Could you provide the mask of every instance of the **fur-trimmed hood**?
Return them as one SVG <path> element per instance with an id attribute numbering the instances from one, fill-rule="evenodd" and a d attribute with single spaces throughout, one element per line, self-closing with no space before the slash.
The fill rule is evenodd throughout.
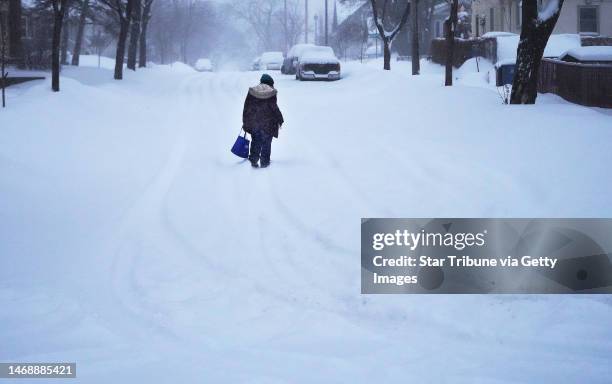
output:
<path id="1" fill-rule="evenodd" d="M 249 94 L 256 98 L 261 99 L 267 99 L 272 97 L 276 95 L 278 91 L 274 88 L 266 84 L 262 83 L 261 83 L 256 86 L 252 87 L 249 88 Z"/>

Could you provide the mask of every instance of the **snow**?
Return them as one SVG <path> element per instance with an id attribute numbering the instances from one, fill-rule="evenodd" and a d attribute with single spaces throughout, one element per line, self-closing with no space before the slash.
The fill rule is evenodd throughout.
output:
<path id="1" fill-rule="evenodd" d="M 0 111 L 0 307 L 0 361 L 77 361 L 78 382 L 95 383 L 313 383 L 609 383 L 612 351 L 612 300 L 606 295 L 525 295 L 393 296 L 360 294 L 360 217 L 611 217 L 612 181 L 609 177 L 611 131 L 609 111 L 572 105 L 553 95 L 540 95 L 535 106 L 502 106 L 495 90 L 469 60 L 456 74 L 456 86 L 443 87 L 443 67 L 422 62 L 422 76 L 410 76 L 410 62 L 393 62 L 393 71 L 383 71 L 381 60 L 343 65 L 344 78 L 336 82 L 297 82 L 290 76 L 276 76 L 278 99 L 286 121 L 272 149 L 272 166 L 256 171 L 229 152 L 241 125 L 242 104 L 248 87 L 258 82 L 259 72 L 199 73 L 185 65 L 159 66 L 127 73 L 123 81 L 113 81 L 111 69 L 86 67 L 62 71 L 61 93 L 51 93 L 49 80 L 8 88 L 8 109 Z"/>
<path id="2" fill-rule="evenodd" d="M 558 57 L 568 50 L 577 47 L 581 47 L 581 40 L 579 34 L 553 34 L 550 37 L 544 52 L 544 57 Z M 497 36 L 497 60 L 505 62 L 516 61 L 516 57 L 519 40 L 519 35 L 515 35 L 511 36 Z"/>
<path id="3" fill-rule="evenodd" d="M 509 32 L 497 31 L 489 31 L 491 32 L 487 32 L 482 35 L 482 38 L 492 38 L 510 36 L 517 36 L 517 34 Z"/>
<path id="4" fill-rule="evenodd" d="M 321 64 L 328 63 L 339 63 L 339 61 L 336 57 L 334 53 L 332 48 L 327 46 L 313 46 L 315 47 L 310 47 L 303 50 L 302 51 L 299 57 L 299 63 Z"/>
<path id="5" fill-rule="evenodd" d="M 261 59 L 260 59 L 262 64 L 277 63 L 282 63 L 284 59 L 283 52 L 274 51 L 272 52 L 265 52 L 261 55 Z"/>
<path id="6" fill-rule="evenodd" d="M 368 0 L 349 0 L 351 1 L 336 2 L 337 16 L 337 20 L 339 25 L 343 23 L 347 19 L 351 16 L 368 2 Z"/>
<path id="7" fill-rule="evenodd" d="M 563 60 L 564 56 L 570 56 L 580 61 L 612 61 L 612 46 L 583 46 L 585 47 L 574 48 L 569 50 L 559 57 Z"/>
<path id="8" fill-rule="evenodd" d="M 201 58 L 196 61 L 195 66 L 194 66 L 196 70 L 201 71 L 212 71 L 213 69 L 212 63 L 210 59 L 205 58 Z"/>
<path id="9" fill-rule="evenodd" d="M 552 17 L 558 13 L 560 7 L 559 0 L 547 0 L 542 10 L 538 12 L 538 20 L 539 22 L 543 22 L 547 21 Z"/>
<path id="10" fill-rule="evenodd" d="M 310 48 L 315 47 L 315 45 L 313 44 L 297 44 L 293 46 L 292 46 L 287 55 L 287 57 L 299 57 L 303 51 Z"/>

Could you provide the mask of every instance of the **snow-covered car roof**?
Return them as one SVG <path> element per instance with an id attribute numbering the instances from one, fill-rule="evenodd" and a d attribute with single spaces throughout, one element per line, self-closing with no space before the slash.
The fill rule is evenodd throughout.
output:
<path id="1" fill-rule="evenodd" d="M 310 48 L 315 47 L 315 45 L 313 44 L 307 43 L 303 43 L 301 44 L 297 44 L 293 46 L 292 46 L 287 55 L 287 57 L 299 57 L 304 50 Z"/>
<path id="2" fill-rule="evenodd" d="M 264 52 L 261 56 L 261 61 L 264 63 L 281 63 L 284 59 L 283 53 L 281 52 L 274 51 L 272 52 Z"/>
<path id="3" fill-rule="evenodd" d="M 299 58 L 300 63 L 309 63 L 313 64 L 330 63 L 339 63 L 339 61 L 336 57 L 334 53 L 332 48 L 327 46 L 316 46 L 310 48 L 303 51 Z"/>
<path id="4" fill-rule="evenodd" d="M 580 47 L 572 48 L 560 56 L 561 61 L 568 56 L 570 56 L 579 61 L 608 61 L 612 62 L 612 46 L 582 46 Z"/>

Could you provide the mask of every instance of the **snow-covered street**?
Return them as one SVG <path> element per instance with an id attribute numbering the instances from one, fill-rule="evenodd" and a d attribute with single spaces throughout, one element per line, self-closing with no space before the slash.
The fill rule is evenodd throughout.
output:
<path id="1" fill-rule="evenodd" d="M 382 71 L 381 62 L 343 63 L 343 79 L 335 82 L 301 82 L 272 71 L 285 123 L 272 147 L 272 163 L 268 169 L 253 169 L 229 151 L 241 128 L 242 108 L 248 87 L 256 84 L 262 72 L 197 72 L 181 63 L 126 72 L 124 82 L 112 81 L 112 62 L 96 69 L 94 57 L 87 57 L 82 68 L 64 67 L 61 93 L 49 93 L 50 80 L 8 88 L 9 107 L 0 114 L 0 361 L 77 361 L 78 382 L 223 383 L 582 383 L 609 383 L 612 372 L 612 301 L 608 296 L 547 295 L 360 295 L 360 217 L 611 217 L 612 112 L 601 109 L 580 107 L 553 95 L 539 95 L 536 105 L 504 106 L 494 88 L 485 81 L 486 62 L 477 73 L 470 60 L 457 72 L 456 86 L 444 88 L 443 67 L 423 61 L 422 76 L 410 76 L 409 62 L 393 62 L 393 71 Z"/>

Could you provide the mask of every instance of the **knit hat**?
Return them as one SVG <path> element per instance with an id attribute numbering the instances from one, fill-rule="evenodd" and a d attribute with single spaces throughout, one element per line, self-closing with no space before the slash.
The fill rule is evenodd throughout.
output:
<path id="1" fill-rule="evenodd" d="M 264 84 L 266 84 L 272 87 L 274 86 L 274 82 L 273 78 L 269 75 L 267 74 L 263 74 L 261 77 L 260 82 Z"/>

